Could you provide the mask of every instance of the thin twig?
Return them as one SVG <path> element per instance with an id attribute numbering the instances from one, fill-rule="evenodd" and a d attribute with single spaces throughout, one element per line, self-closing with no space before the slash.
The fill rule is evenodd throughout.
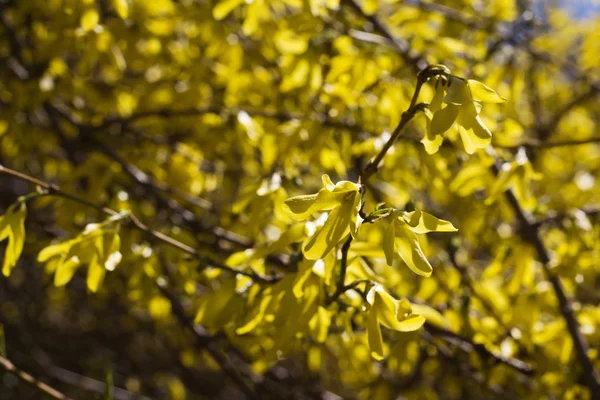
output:
<path id="1" fill-rule="evenodd" d="M 72 400 L 72 399 L 59 391 L 48 385 L 38 380 L 28 373 L 16 367 L 11 361 L 4 357 L 0 356 L 0 367 L 1 367 L 18 378 L 18 379 L 34 388 L 39 391 L 55 399 L 60 400 Z"/>
<path id="2" fill-rule="evenodd" d="M 425 329 L 433 336 L 437 336 L 457 342 L 465 351 L 475 350 L 483 358 L 490 359 L 498 363 L 504 364 L 521 373 L 529 376 L 533 374 L 534 372 L 533 368 L 528 364 L 520 360 L 504 356 L 495 352 L 490 351 L 484 344 L 476 343 L 469 339 L 453 332 L 427 322 L 425 324 Z"/>
<path id="3" fill-rule="evenodd" d="M 588 354 L 589 346 L 586 339 L 581 333 L 579 324 L 574 314 L 571 302 L 566 293 L 561 280 L 551 269 L 551 260 L 550 255 L 543 242 L 539 232 L 539 227 L 532 218 L 521 206 L 518 200 L 512 190 L 508 189 L 505 193 L 505 197 L 515 213 L 519 222 L 520 228 L 519 232 L 522 239 L 532 245 L 536 250 L 539 260 L 542 264 L 545 275 L 550 282 L 560 305 L 560 312 L 567 325 L 568 331 L 571 338 L 579 361 L 586 386 L 589 388 L 593 400 L 600 399 L 600 385 L 598 375 Z M 497 160 L 492 166 L 493 174 L 498 175 L 501 169 L 501 162 Z"/>
<path id="4" fill-rule="evenodd" d="M 335 301 L 347 290 L 353 288 L 344 286 L 345 279 L 347 270 L 347 262 L 349 250 L 353 239 L 352 235 L 349 235 L 347 240 L 344 243 L 341 250 L 342 255 L 340 265 L 340 273 L 338 278 L 337 287 L 335 293 L 328 299 L 327 304 L 330 304 Z"/>
<path id="5" fill-rule="evenodd" d="M 427 65 L 427 61 L 422 56 L 417 54 L 412 50 L 408 41 L 394 35 L 384 23 L 375 15 L 367 15 L 359 4 L 354 0 L 344 0 L 344 3 L 349 5 L 354 11 L 364 19 L 370 22 L 373 26 L 374 30 L 386 38 L 390 41 L 406 63 L 417 73 L 424 69 Z"/>
<path id="6" fill-rule="evenodd" d="M 133 214 L 129 214 L 129 218 L 136 228 L 153 238 L 180 250 L 181 251 L 193 256 L 202 262 L 210 265 L 215 268 L 221 269 L 249 277 L 256 281 L 264 283 L 273 283 L 279 280 L 279 277 L 266 277 L 255 273 L 235 269 L 225 265 L 205 255 L 200 254 L 197 250 L 190 246 L 181 242 L 174 238 L 163 233 L 150 228 L 142 222 Z M 67 199 L 95 209 L 107 215 L 112 216 L 118 215 L 118 212 L 109 208 L 95 204 L 86 200 L 63 191 L 58 186 L 50 184 L 33 177 L 0 165 L 0 173 L 7 174 L 24 181 L 32 183 L 48 191 L 48 195 L 53 195 Z"/>
<path id="7" fill-rule="evenodd" d="M 217 348 L 212 341 L 213 337 L 211 336 L 199 326 L 194 323 L 193 319 L 187 316 L 183 307 L 174 294 L 169 290 L 165 284 L 161 284 L 157 282 L 156 285 L 161 292 L 170 302 L 172 311 L 179 323 L 193 334 L 196 341 L 197 345 L 206 351 L 220 367 L 225 374 L 242 390 L 245 395 L 252 399 L 258 399 L 257 395 L 252 387 L 250 387 L 233 364 L 230 359 Z"/>
<path id="8" fill-rule="evenodd" d="M 558 148 L 563 147 L 577 146 L 596 143 L 600 143 L 600 136 L 595 136 L 590 138 L 584 139 L 575 139 L 560 141 L 556 141 L 548 142 L 537 140 L 533 140 L 527 141 L 517 145 L 508 145 L 494 144 L 495 147 L 498 148 L 510 150 L 517 150 L 522 147 L 526 147 L 540 149 Z"/>
<path id="9" fill-rule="evenodd" d="M 463 24 L 472 29 L 487 29 L 493 24 L 493 20 L 480 16 L 478 17 L 466 14 L 461 11 L 445 5 L 430 1 L 414 0 L 410 0 L 403 2 L 403 5 L 420 9 L 427 12 L 440 14 L 449 20 Z"/>

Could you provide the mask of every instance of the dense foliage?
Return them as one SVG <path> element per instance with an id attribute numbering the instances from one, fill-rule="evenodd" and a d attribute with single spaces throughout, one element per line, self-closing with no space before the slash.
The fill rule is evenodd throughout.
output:
<path id="1" fill-rule="evenodd" d="M 453 398 L 600 399 L 600 312 L 599 133 L 600 54 L 597 49 L 600 19 L 575 20 L 563 9 L 536 1 L 418 0 L 0 0 L 0 232 L 2 267 L 0 282 L 0 368 L 0 399 L 52 397 L 93 398 L 272 398 L 449 399 Z"/>

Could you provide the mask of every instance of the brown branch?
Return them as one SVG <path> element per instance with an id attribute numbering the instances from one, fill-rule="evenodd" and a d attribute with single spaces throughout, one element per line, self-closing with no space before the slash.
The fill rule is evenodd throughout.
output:
<path id="1" fill-rule="evenodd" d="M 554 211 L 550 211 L 546 216 L 535 221 L 533 224 L 534 225 L 539 227 L 540 226 L 548 223 L 562 220 L 566 218 L 573 217 L 567 213 L 561 213 Z M 600 209 L 588 208 L 590 209 L 584 209 L 578 210 L 584 213 L 588 217 L 594 217 L 600 215 Z"/>
<path id="2" fill-rule="evenodd" d="M 360 16 L 372 24 L 375 31 L 388 39 L 406 63 L 417 73 L 427 67 L 427 62 L 423 56 L 417 54 L 412 50 L 408 41 L 402 38 L 395 36 L 385 24 L 375 15 L 367 15 L 355 0 L 345 0 L 342 2 L 346 4 Z"/>
<path id="3" fill-rule="evenodd" d="M 577 146 L 596 143 L 600 143 L 600 136 L 596 136 L 585 139 L 576 139 L 560 141 L 556 141 L 548 142 L 537 140 L 530 140 L 517 145 L 508 145 L 494 144 L 494 147 L 503 149 L 512 150 L 517 150 L 521 147 L 527 147 L 539 149 L 544 149 Z"/>
<path id="4" fill-rule="evenodd" d="M 506 335 L 516 341 L 516 340 L 512 333 L 510 328 L 503 322 L 501 316 L 497 312 L 491 302 L 485 298 L 479 295 L 466 267 L 459 264 L 456 255 L 456 248 L 450 243 L 447 244 L 447 251 L 451 265 L 460 273 L 461 277 L 472 296 L 478 300 L 486 311 L 497 321 L 499 325 L 503 327 Z"/>
<path id="5" fill-rule="evenodd" d="M 65 369 L 54 365 L 49 364 L 44 366 L 50 376 L 64 383 L 75 386 L 88 391 L 100 394 L 104 394 L 106 389 L 106 383 Z M 117 400 L 152 400 L 149 398 L 118 387 L 114 387 L 114 398 Z"/>
<path id="6" fill-rule="evenodd" d="M 172 198 L 163 196 L 162 194 L 173 194 L 178 197 L 182 197 L 187 202 L 206 208 L 208 201 L 196 198 L 155 180 L 132 164 L 127 163 L 117 152 L 98 138 L 95 134 L 100 128 L 81 124 L 63 107 L 47 103 L 46 107 L 51 112 L 59 115 L 86 135 L 79 141 L 84 145 L 89 142 L 96 146 L 106 156 L 119 164 L 125 173 L 148 194 L 152 195 L 160 207 L 172 211 L 181 217 L 185 227 L 196 236 L 198 232 L 209 232 L 219 240 L 224 240 L 234 245 L 246 248 L 253 247 L 253 242 L 245 237 L 220 226 L 208 227 L 198 218 L 195 213 L 180 204 Z M 272 254 L 266 258 L 277 266 L 285 268 L 289 266 L 281 255 Z M 196 204 L 201 200 L 203 204 Z"/>
<path id="7" fill-rule="evenodd" d="M 396 127 L 391 136 L 380 151 L 366 166 L 360 175 L 359 183 L 365 184 L 372 175 L 376 173 L 381 162 L 391 147 L 396 141 L 406 126 L 414 117 L 417 113 L 427 107 L 428 103 L 417 103 L 422 86 L 431 78 L 436 76 L 445 75 L 449 73 L 446 67 L 434 65 L 430 65 L 417 74 L 417 83 L 408 109 L 402 114 L 400 122 Z"/>
<path id="8" fill-rule="evenodd" d="M 253 117 L 260 117 L 277 120 L 281 122 L 286 122 L 295 120 L 313 122 L 320 124 L 327 127 L 346 129 L 357 131 L 359 127 L 352 123 L 333 119 L 324 114 L 317 113 L 308 115 L 299 112 L 235 107 L 228 108 L 216 106 L 201 107 L 175 110 L 173 109 L 162 109 L 141 111 L 126 117 L 116 116 L 111 116 L 105 117 L 103 122 L 97 126 L 92 127 L 96 129 L 105 128 L 113 124 L 129 124 L 142 119 L 151 118 L 164 118 L 193 117 L 202 116 L 210 113 L 234 116 L 244 112 Z M 77 124 L 77 120 L 72 122 Z"/>
<path id="9" fill-rule="evenodd" d="M 347 270 L 347 262 L 349 250 L 353 239 L 352 235 L 349 235 L 348 238 L 343 245 L 341 251 L 342 255 L 340 265 L 340 272 L 335 293 L 328 299 L 327 304 L 330 304 L 335 301 L 346 291 L 352 288 L 352 285 L 344 286 L 345 279 Z"/>
<path id="10" fill-rule="evenodd" d="M 535 248 L 539 260 L 542 264 L 546 278 L 550 281 L 560 306 L 560 312 L 567 325 L 568 331 L 573 343 L 582 371 L 585 383 L 588 388 L 593 399 L 600 399 L 600 386 L 598 374 L 588 354 L 589 346 L 586 339 L 581 333 L 579 324 L 574 314 L 571 302 L 566 293 L 561 280 L 551 269 L 551 260 L 550 255 L 543 242 L 539 232 L 539 227 L 532 218 L 521 206 L 518 200 L 512 190 L 508 189 L 505 193 L 505 197 L 516 215 L 520 226 L 520 235 L 523 241 L 530 243 Z M 498 175 L 501 169 L 501 162 L 497 159 L 492 168 L 494 174 Z"/>
<path id="11" fill-rule="evenodd" d="M 483 358 L 506 365 L 515 370 L 525 375 L 531 376 L 535 372 L 529 364 L 517 359 L 504 356 L 495 352 L 491 351 L 483 344 L 474 342 L 468 338 L 462 336 L 451 331 L 426 322 L 425 325 L 425 330 L 433 336 L 438 336 L 456 343 L 464 350 L 467 352 L 474 350 Z"/>
<path id="12" fill-rule="evenodd" d="M 208 353 L 219 366 L 224 373 L 237 385 L 248 398 L 254 399 L 258 398 L 255 391 L 244 379 L 228 357 L 222 353 L 220 349 L 216 347 L 212 337 L 198 325 L 194 323 L 193 319 L 187 316 L 182 304 L 178 300 L 174 293 L 164 284 L 155 283 L 157 287 L 161 292 L 169 301 L 171 305 L 171 309 L 176 318 L 181 325 L 193 334 L 197 345 Z"/>
<path id="13" fill-rule="evenodd" d="M 235 269 L 225 265 L 207 256 L 200 254 L 197 250 L 190 246 L 181 242 L 174 238 L 158 231 L 152 229 L 138 219 L 134 214 L 130 214 L 129 219 L 133 224 L 133 226 L 150 237 L 176 248 L 181 251 L 190 255 L 204 263 L 213 267 L 249 277 L 257 282 L 268 283 L 273 283 L 279 280 L 279 277 L 266 277 L 255 273 Z M 0 172 L 14 177 L 21 180 L 29 182 L 47 190 L 48 195 L 53 195 L 67 199 L 97 210 L 109 216 L 113 216 L 118 215 L 118 212 L 109 208 L 95 204 L 61 190 L 58 186 L 50 184 L 17 171 L 5 167 L 0 164 Z"/>
<path id="14" fill-rule="evenodd" d="M 210 345 L 212 337 L 206 333 L 199 331 L 197 326 L 189 319 L 185 315 L 182 308 L 180 311 L 177 307 L 181 305 L 172 298 L 168 296 L 169 293 L 165 287 L 158 285 L 164 295 L 168 297 L 171 303 L 175 314 L 181 322 L 185 322 L 186 326 L 190 327 L 195 334 L 196 340 L 205 347 L 207 351 L 222 368 L 225 373 L 239 386 L 242 391 L 248 395 L 254 393 L 236 373 L 224 355 L 217 349 Z M 239 271 L 215 261 L 209 257 L 199 254 L 197 250 L 169 236 L 157 231 L 151 229 L 139 220 L 135 215 L 131 214 L 129 217 L 134 226 L 151 237 L 178 249 L 181 251 L 194 256 L 202 262 L 221 269 L 247 276 L 258 282 L 266 282 L 270 283 L 276 281 L 277 277 L 269 278 L 261 276 L 252 272 Z M 63 191 L 57 186 L 49 184 L 38 179 L 0 165 L 0 173 L 4 173 L 24 181 L 32 183 L 46 190 L 49 195 L 54 195 L 68 199 L 90 207 L 113 217 L 119 213 L 111 209 L 88 202 L 88 201 L 69 194 Z"/>
<path id="15" fill-rule="evenodd" d="M 600 87 L 596 86 L 590 86 L 588 90 L 574 97 L 566 104 L 561 107 L 552 117 L 550 121 L 538 128 L 538 131 L 542 140 L 551 136 L 558 127 L 560 122 L 571 110 L 585 102 L 597 96 L 600 92 Z M 539 115 L 538 113 L 533 115 Z"/>
<path id="16" fill-rule="evenodd" d="M 0 366 L 8 372 L 15 376 L 20 380 L 25 383 L 42 393 L 51 397 L 58 400 L 72 400 L 72 399 L 59 391 L 35 378 L 31 375 L 24 371 L 16 367 L 11 361 L 4 357 L 0 356 Z"/>
<path id="17" fill-rule="evenodd" d="M 472 29 L 485 29 L 492 25 L 493 21 L 487 18 L 477 17 L 463 13 L 461 11 L 445 5 L 436 3 L 434 2 L 418 0 L 410 0 L 403 2 L 403 5 L 420 9 L 427 12 L 440 14 L 449 20 L 463 24 Z"/>

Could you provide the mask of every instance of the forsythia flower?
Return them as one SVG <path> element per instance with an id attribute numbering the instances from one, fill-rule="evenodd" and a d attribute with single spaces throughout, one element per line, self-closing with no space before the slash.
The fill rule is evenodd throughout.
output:
<path id="1" fill-rule="evenodd" d="M 396 300 L 379 285 L 375 285 L 367 295 L 367 300 L 371 306 L 368 313 L 367 320 L 367 331 L 368 341 L 372 357 L 379 360 L 384 359 L 384 349 L 380 324 L 387 328 L 402 332 L 409 332 L 417 330 L 421 328 L 425 321 L 424 317 L 417 314 L 413 314 L 411 304 L 405 300 Z"/>
<path id="2" fill-rule="evenodd" d="M 350 181 L 341 181 L 336 184 L 333 183 L 328 175 L 322 175 L 323 188 L 316 194 L 292 197 L 284 202 L 284 210 L 294 219 L 300 221 L 306 220 L 317 211 L 330 211 L 325 224 L 317 229 L 304 245 L 303 252 L 306 258 L 310 260 L 316 260 L 324 257 L 346 236 L 350 233 L 354 238 L 359 224 L 358 215 L 360 207 L 360 186 Z"/>
<path id="3" fill-rule="evenodd" d="M 453 232 L 458 230 L 449 222 L 439 219 L 427 213 L 419 211 L 408 212 L 400 211 L 394 211 L 389 215 L 390 222 L 385 231 L 383 242 L 383 248 L 388 265 L 392 265 L 394 254 L 398 254 L 410 269 L 417 274 L 428 277 L 432 272 L 432 267 L 422 251 L 417 234 L 421 234 L 429 232 Z"/>
<path id="4" fill-rule="evenodd" d="M 482 121 L 479 115 L 481 108 L 481 102 L 500 103 L 506 101 L 493 90 L 482 83 L 475 80 L 465 80 L 459 77 L 451 76 L 447 86 L 443 86 L 443 81 L 438 81 L 435 94 L 429 106 L 428 115 L 430 120 L 428 124 L 426 136 L 422 140 L 426 150 L 430 154 L 437 152 L 443 140 L 442 134 L 446 132 L 454 125 L 460 135 L 466 152 L 472 154 L 478 149 L 486 147 L 491 141 L 492 134 Z M 442 108 L 443 103 L 447 106 Z"/>

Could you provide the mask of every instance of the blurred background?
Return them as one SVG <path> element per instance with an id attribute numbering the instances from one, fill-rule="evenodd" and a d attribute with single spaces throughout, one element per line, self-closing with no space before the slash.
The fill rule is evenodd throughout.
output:
<path id="1" fill-rule="evenodd" d="M 589 349 L 590 364 L 597 369 L 600 340 L 599 114 L 600 72 L 600 5 L 597 1 L 451 0 L 434 2 L 417 0 L 0 0 L 0 165 L 53 184 L 83 200 L 76 203 L 60 196 L 43 196 L 28 202 L 24 251 L 9 277 L 0 276 L 1 353 L 17 366 L 74 399 L 104 398 L 108 372 L 113 374 L 115 399 L 356 398 L 390 399 L 509 398 L 591 399 L 582 365 L 545 267 L 529 242 L 503 190 L 512 189 L 552 256 L 552 273 L 561 279 Z M 108 216 L 81 201 L 120 211 L 129 209 L 144 223 L 234 268 L 243 262 L 266 274 L 297 275 L 300 250 L 293 242 L 251 260 L 249 255 L 274 243 L 293 223 L 281 210 L 281 203 L 290 196 L 318 192 L 321 174 L 356 181 L 360 167 L 382 147 L 410 103 L 418 71 L 433 63 L 446 64 L 455 75 L 481 80 L 508 100 L 502 104 L 484 104 L 480 115 L 493 134 L 494 155 L 483 150 L 468 156 L 457 133 L 449 133 L 438 154 L 427 155 L 420 141 L 428 125 L 421 114 L 409 125 L 369 188 L 368 209 L 383 201 L 397 208 L 416 207 L 452 222 L 460 231 L 455 235 L 430 234 L 422 245 L 435 270 L 431 278 L 420 279 L 400 263 L 388 268 L 379 247 L 358 249 L 351 257 L 394 295 L 431 308 L 435 324 L 410 334 L 383 330 L 389 356 L 381 363 L 370 358 L 359 295 L 349 298 L 350 309 L 334 308 L 327 337 L 319 340 L 307 326 L 283 352 L 272 345 L 281 330 L 266 324 L 255 337 L 240 337 L 234 332 L 251 311 L 230 312 L 233 303 L 255 297 L 259 284 L 207 266 L 125 224 L 119 229 L 121 262 L 91 291 L 86 267 L 79 268 L 67 282 L 57 283 L 55 263 L 38 261 L 38 253 L 48 245 L 78 237 L 89 223 L 102 223 Z M 14 175 L 0 173 L 0 214 L 36 187 Z M 40 391 L 0 368 L 0 399 L 44 399 Z M 374 224 L 361 229 L 360 242 L 382 243 L 382 227 Z M 495 160 L 508 166 L 502 182 L 489 171 Z M 422 101 L 430 102 L 434 87 L 423 87 Z M 2 258 L 10 244 L 0 242 Z M 251 384 L 253 396 L 242 388 Z"/>

